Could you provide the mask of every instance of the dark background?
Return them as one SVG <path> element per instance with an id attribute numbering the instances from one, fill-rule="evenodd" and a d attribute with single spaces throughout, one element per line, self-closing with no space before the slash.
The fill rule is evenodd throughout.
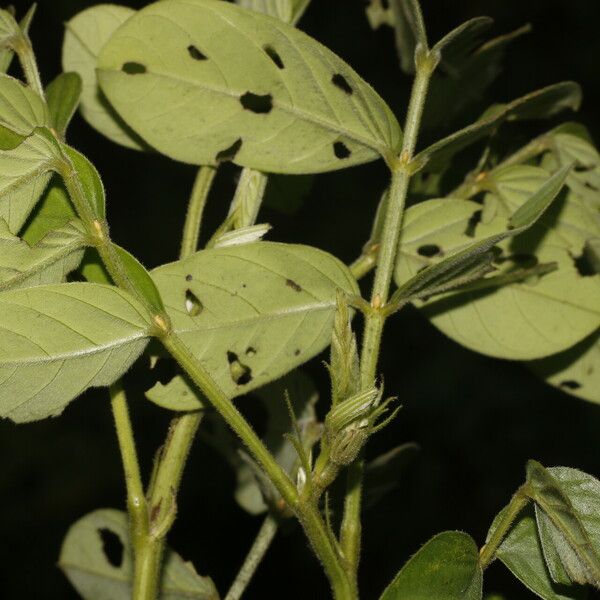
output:
<path id="1" fill-rule="evenodd" d="M 387 391 L 398 395 L 405 407 L 396 421 L 368 445 L 370 457 L 413 439 L 423 447 L 420 455 L 402 476 L 400 487 L 366 515 L 361 582 L 365 600 L 375 599 L 405 560 L 432 535 L 444 529 L 465 529 L 481 544 L 493 517 L 523 480 L 526 459 L 535 458 L 547 465 L 568 465 L 599 475 L 598 437 L 600 409 L 545 386 L 522 365 L 490 359 L 464 350 L 433 329 L 417 312 L 409 309 L 389 323 L 381 368 L 385 374 Z M 55 565 L 64 533 L 73 521 L 97 507 L 123 507 L 123 486 L 121 468 L 106 392 L 97 389 L 74 401 L 59 419 L 21 426 L 0 422 L 0 598 L 76 598 L 75 593 Z M 493 32 L 500 35 L 530 21 L 534 32 L 511 45 L 504 72 L 491 89 L 486 102 L 509 100 L 535 88 L 567 78 L 581 82 L 586 99 L 579 117 L 598 139 L 600 132 L 599 3 L 595 0 L 423 0 L 432 40 L 463 20 L 483 13 L 497 18 Z M 69 141 L 92 159 L 105 180 L 113 237 L 151 267 L 174 259 L 194 169 L 162 158 L 129 152 L 101 138 L 77 116 L 71 128 Z M 194 448 L 181 492 L 179 517 L 170 537 L 172 545 L 203 574 L 210 574 L 223 594 L 236 572 L 261 521 L 240 511 L 232 500 L 233 476 L 213 451 L 198 442 Z M 266 209 L 264 219 L 275 226 L 271 239 L 308 243 L 328 250 L 347 261 L 353 260 L 367 236 L 370 220 L 387 177 L 383 164 L 372 164 L 339 173 L 318 176 L 303 209 L 291 217 Z M 300 27 L 341 55 L 382 94 L 399 117 L 403 119 L 410 81 L 399 72 L 391 29 L 369 30 L 362 0 L 314 0 Z M 327 584 L 298 527 L 290 527 L 275 542 L 247 593 L 247 598 L 328 598 Z M 63 22 L 93 2 L 86 0 L 40 0 L 32 33 L 45 83 L 59 73 Z M 168 413 L 143 401 L 144 376 L 136 372 L 129 377 L 133 413 L 145 474 L 168 425 Z M 236 169 L 228 165 L 220 172 L 208 214 L 206 230 L 221 220 L 234 189 Z M 496 564 L 486 574 L 486 591 L 503 591 L 509 599 L 534 598 Z M 328 383 L 317 359 L 309 367 L 324 393 Z M 145 2 L 127 0 L 128 6 L 141 7 Z M 28 7 L 19 0 L 16 5 L 20 14 Z"/>

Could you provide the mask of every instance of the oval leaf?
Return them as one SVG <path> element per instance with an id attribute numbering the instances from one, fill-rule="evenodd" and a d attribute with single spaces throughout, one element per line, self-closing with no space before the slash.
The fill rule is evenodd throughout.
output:
<path id="1" fill-rule="evenodd" d="M 160 267 L 151 272 L 172 322 L 173 328 L 228 396 L 234 397 L 278 378 L 311 358 L 326 347 L 330 340 L 338 287 L 349 294 L 358 293 L 357 285 L 347 267 L 329 254 L 310 247 L 258 241 L 253 244 L 201 251 L 184 260 Z"/>
<path id="2" fill-rule="evenodd" d="M 90 386 L 108 386 L 126 371 L 145 348 L 150 327 L 143 307 L 128 295 L 114 287 L 83 283 L 72 283 L 13 290 L 0 293 L 0 327 L 3 333 L 0 339 L 0 416 L 10 418 L 16 422 L 32 421 L 59 414 L 69 402 Z"/>
<path id="3" fill-rule="evenodd" d="M 535 514 L 533 506 L 529 505 L 521 513 L 515 522 L 497 550 L 496 555 L 513 574 L 519 580 L 531 591 L 544 600 L 581 600 L 586 598 L 586 590 L 578 586 L 567 586 L 556 584 L 551 578 L 544 557 L 536 526 Z M 487 542 L 491 537 L 498 525 L 503 519 L 507 509 L 505 508 L 496 517 L 489 530 Z"/>
<path id="4" fill-rule="evenodd" d="M 173 159 L 196 164 L 215 164 L 224 160 L 268 172 L 303 173 L 334 170 L 395 154 L 401 142 L 400 126 L 387 105 L 347 64 L 307 35 L 276 19 L 217 0 L 163 0 L 141 10 L 118 29 L 100 54 L 98 76 L 101 86 L 111 103 L 130 126 L 152 146 Z"/>
<path id="5" fill-rule="evenodd" d="M 64 137 L 68 126 L 79 104 L 82 88 L 82 82 L 81 78 L 77 73 L 71 72 L 61 74 L 50 83 L 46 90 L 46 97 L 47 103 L 50 113 L 50 120 L 54 128 L 61 137 Z"/>
<path id="6" fill-rule="evenodd" d="M 130 600 L 132 596 L 133 562 L 130 541 L 128 518 L 124 512 L 110 509 L 100 509 L 84 516 L 69 529 L 62 546 L 58 565 L 84 600 Z M 167 547 L 165 554 L 159 600 L 217 600 L 219 596 L 211 578 L 199 576 L 190 562 L 186 562 L 176 553 Z"/>
<path id="7" fill-rule="evenodd" d="M 482 572 L 479 563 L 479 554 L 477 546 L 471 537 L 461 532 L 448 531 L 437 535 L 424 545 L 403 567 L 379 600 L 457 600 L 482 600 Z"/>
<path id="8" fill-rule="evenodd" d="M 145 145 L 139 138 L 123 121 L 109 103 L 98 85 L 95 71 L 97 59 L 99 53 L 116 29 L 136 12 L 130 8 L 111 4 L 100 4 L 80 12 L 67 23 L 63 45 L 62 60 L 64 70 L 78 73 L 82 80 L 82 89 L 80 110 L 83 117 L 94 129 L 114 142 L 126 147 L 139 150 L 145 149 Z"/>

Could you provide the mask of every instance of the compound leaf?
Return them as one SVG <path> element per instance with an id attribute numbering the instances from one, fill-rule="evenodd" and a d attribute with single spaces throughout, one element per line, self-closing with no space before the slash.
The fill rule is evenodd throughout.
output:
<path id="1" fill-rule="evenodd" d="M 156 268 L 152 274 L 175 330 L 228 396 L 233 397 L 257 388 L 281 376 L 311 358 L 327 346 L 330 340 L 338 287 L 349 294 L 357 293 L 357 285 L 348 268 L 331 255 L 311 247 L 267 242 L 255 243 L 201 251 L 184 260 Z"/>
<path id="2" fill-rule="evenodd" d="M 70 283 L 11 290 L 0 293 L 0 399 L 0 416 L 10 418 L 16 422 L 27 422 L 59 414 L 69 402 L 90 386 L 105 386 L 111 384 L 128 369 L 146 346 L 150 326 L 144 308 L 128 295 L 114 287 L 84 283 Z"/>
<path id="3" fill-rule="evenodd" d="M 381 596 L 380 600 L 432 600 L 482 600 L 482 572 L 479 562 L 479 553 L 476 545 L 472 538 L 463 532 L 450 531 L 439 534 L 426 543 L 404 566 Z"/>
<path id="4" fill-rule="evenodd" d="M 129 600 L 132 596 L 133 562 L 129 531 L 128 516 L 123 512 L 111 509 L 99 509 L 84 516 L 69 529 L 62 546 L 58 565 L 84 600 Z M 165 554 L 159 600 L 218 600 L 219 596 L 211 578 L 199 576 L 191 562 L 186 562 L 175 552 L 167 547 Z"/>
<path id="5" fill-rule="evenodd" d="M 116 31 L 102 51 L 98 63 L 98 76 L 101 86 L 111 103 L 132 128 L 153 147 L 174 159 L 195 164 L 216 164 L 224 160 L 268 172 L 301 173 L 329 171 L 370 161 L 382 156 L 389 158 L 397 152 L 402 138 L 398 122 L 383 100 L 341 59 L 302 32 L 274 18 L 218 0 L 164 0 L 150 5 L 138 12 Z"/>

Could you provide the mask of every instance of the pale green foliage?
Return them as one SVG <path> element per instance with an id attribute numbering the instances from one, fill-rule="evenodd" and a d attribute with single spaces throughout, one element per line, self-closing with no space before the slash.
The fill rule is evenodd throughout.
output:
<path id="1" fill-rule="evenodd" d="M 401 141 L 400 127 L 387 105 L 352 69 L 334 54 L 298 30 L 264 15 L 215 0 L 166 0 L 150 5 L 128 20 L 111 38 L 100 54 L 98 76 L 103 90 L 120 115 L 152 146 L 174 159 L 196 164 L 214 164 L 228 158 L 241 165 L 271 172 L 302 173 L 334 170 L 376 159 L 381 155 L 388 158 L 397 150 Z M 152 47 L 144 41 L 153 38 Z"/>
<path id="2" fill-rule="evenodd" d="M 63 543 L 58 564 L 84 600 L 130 600 L 132 592 L 132 581 L 133 564 L 129 534 L 128 519 L 126 513 L 110 509 L 100 509 L 84 516 L 71 527 Z M 159 598 L 156 600 L 217 600 L 219 596 L 211 578 L 199 576 L 191 562 L 186 562 L 176 553 L 169 549 L 166 553 Z M 122 560 L 116 565 L 110 562 L 105 551 L 104 536 L 116 537 L 122 545 Z M 118 554 L 113 560 L 120 558 Z"/>
<path id="3" fill-rule="evenodd" d="M 464 533 L 449 531 L 437 535 L 424 545 L 403 567 L 381 597 L 380 600 L 433 600 L 482 600 L 482 574 L 477 546 L 470 536 Z"/>
<path id="4" fill-rule="evenodd" d="M 186 259 L 156 269 L 152 273 L 176 332 L 205 367 L 226 394 L 231 397 L 245 393 L 279 377 L 311 358 L 326 347 L 330 339 L 335 309 L 337 287 L 352 295 L 358 292 L 357 286 L 347 267 L 329 255 L 314 248 L 265 242 L 202 251 Z"/>
<path id="5" fill-rule="evenodd" d="M 141 150 L 144 145 L 117 114 L 108 102 L 99 88 L 95 73 L 97 56 L 114 31 L 136 12 L 130 8 L 111 4 L 100 4 L 80 12 L 67 23 L 63 48 L 63 67 L 66 72 L 72 71 L 78 73 L 82 80 L 81 113 L 85 120 L 99 132 L 114 142 L 129 148 Z"/>
<path id="6" fill-rule="evenodd" d="M 566 587 L 554 583 L 547 568 L 537 530 L 534 508 L 530 505 L 522 512 L 497 550 L 496 555 L 517 578 L 534 593 L 544 600 L 562 600 L 581 599 L 585 597 L 585 590 L 574 586 Z M 506 507 L 496 517 L 489 530 L 487 542 L 507 513 Z"/>
<path id="7" fill-rule="evenodd" d="M 67 72 L 61 74 L 54 80 L 50 83 L 45 92 L 46 96 L 47 104 L 50 114 L 50 121 L 57 134 L 64 138 L 67 128 L 79 104 L 82 88 L 82 79 L 77 73 Z"/>
<path id="8" fill-rule="evenodd" d="M 135 300 L 116 288 L 91 284 L 73 283 L 12 290 L 0 293 L 0 326 L 3 331 L 0 353 L 0 415 L 18 422 L 31 421 L 59 414 L 69 402 L 90 386 L 105 386 L 110 384 L 126 371 L 146 346 L 150 324 L 143 308 Z"/>
<path id="9" fill-rule="evenodd" d="M 67 274 L 77 268 L 83 256 L 83 251 L 87 243 L 85 232 L 80 222 L 74 221 L 57 230 L 51 231 L 34 246 L 30 246 L 24 241 L 10 233 L 6 224 L 0 220 L 0 292 L 9 289 L 38 285 L 64 282 Z"/>
<path id="10" fill-rule="evenodd" d="M 286 23 L 296 24 L 310 3 L 310 0 L 237 0 L 237 4 L 243 7 L 275 17 Z"/>
<path id="11" fill-rule="evenodd" d="M 528 484 L 533 488 L 532 497 L 536 504 L 536 515 L 541 543 L 547 565 L 554 581 L 564 584 L 576 583 L 585 584 L 589 583 L 600 589 L 600 558 L 597 551 L 600 546 L 600 520 L 597 509 L 600 498 L 600 482 L 592 476 L 577 470 L 564 467 L 545 469 L 534 461 L 529 461 L 527 469 Z"/>

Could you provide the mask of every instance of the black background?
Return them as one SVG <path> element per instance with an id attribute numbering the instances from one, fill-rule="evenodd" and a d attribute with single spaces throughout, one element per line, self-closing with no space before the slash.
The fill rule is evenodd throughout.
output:
<path id="1" fill-rule="evenodd" d="M 400 487 L 366 515 L 361 584 L 365 600 L 377 598 L 396 570 L 430 536 L 444 529 L 464 529 L 482 543 L 491 520 L 522 481 L 526 459 L 535 458 L 547 465 L 570 465 L 600 475 L 597 446 L 600 409 L 541 384 L 523 365 L 490 359 L 464 350 L 433 329 L 417 312 L 409 309 L 389 323 L 381 367 L 388 392 L 399 395 L 404 407 L 396 421 L 368 445 L 370 457 L 412 439 L 423 447 L 420 456 L 402 476 Z M 17 427 L 9 422 L 0 422 L 0 598 L 76 598 L 75 593 L 55 565 L 64 533 L 73 521 L 97 507 L 123 507 L 123 480 L 106 391 L 90 391 L 69 406 L 61 418 Z M 512 45 L 503 74 L 491 89 L 485 102 L 508 100 L 541 86 L 565 79 L 575 79 L 583 85 L 585 101 L 578 119 L 587 124 L 597 140 L 600 133 L 600 72 L 598 68 L 600 3 L 595 0 L 422 0 L 432 40 L 467 18 L 486 13 L 496 19 L 494 33 L 501 34 L 530 21 L 535 30 Z M 174 259 L 194 169 L 156 156 L 145 156 L 111 145 L 76 116 L 68 140 L 92 159 L 105 180 L 113 237 L 151 267 Z M 210 574 L 223 594 L 233 578 L 261 521 L 240 511 L 232 500 L 233 476 L 213 451 L 197 442 L 190 459 L 179 502 L 179 517 L 170 537 L 172 545 L 203 574 Z M 310 196 L 299 213 L 291 217 L 266 209 L 263 218 L 275 226 L 271 239 L 314 244 L 350 262 L 366 239 L 370 221 L 387 177 L 383 164 L 371 164 L 343 172 L 318 176 Z M 362 0 L 314 0 L 300 27 L 338 53 L 375 87 L 403 119 L 411 81 L 399 72 L 390 29 L 369 30 Z M 247 598 L 328 598 L 327 584 L 298 527 L 291 526 L 278 537 L 247 593 Z M 45 83 L 59 73 L 63 23 L 92 2 L 86 0 L 41 0 L 31 32 Z M 129 378 L 133 414 L 145 474 L 149 470 L 153 453 L 166 432 L 169 414 L 143 400 L 144 375 L 136 370 Z M 205 230 L 221 221 L 234 188 L 237 170 L 229 165 L 220 171 Z M 534 598 L 498 564 L 486 573 L 486 591 L 503 591 L 510 600 Z M 325 395 L 328 385 L 318 359 L 309 366 Z M 129 0 L 125 3 L 137 8 L 145 3 Z M 20 14 L 27 5 L 16 2 Z"/>

